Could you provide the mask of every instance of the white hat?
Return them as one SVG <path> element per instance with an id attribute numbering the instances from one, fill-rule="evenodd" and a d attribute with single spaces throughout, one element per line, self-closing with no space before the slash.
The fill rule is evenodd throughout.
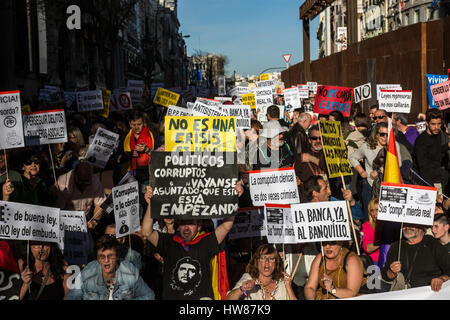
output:
<path id="1" fill-rule="evenodd" d="M 281 126 L 278 120 L 270 120 L 263 125 L 263 128 L 261 132 L 260 131 L 260 136 L 266 138 L 273 138 L 283 132 L 285 132 L 289 130 L 285 127 Z"/>

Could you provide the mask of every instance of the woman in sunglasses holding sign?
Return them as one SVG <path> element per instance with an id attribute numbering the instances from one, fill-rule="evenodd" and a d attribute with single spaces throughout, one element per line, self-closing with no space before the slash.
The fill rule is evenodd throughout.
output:
<path id="1" fill-rule="evenodd" d="M 237 300 L 241 299 L 248 300 L 297 300 L 291 285 L 293 279 L 283 271 L 283 262 L 277 251 L 272 245 L 265 244 L 258 247 L 246 268 L 246 272 L 236 284 L 233 290 L 229 291 L 226 298 L 228 300 Z"/>
<path id="2" fill-rule="evenodd" d="M 365 142 L 349 156 L 349 161 L 352 166 L 356 170 L 363 180 L 362 185 L 362 199 L 364 211 L 364 221 L 368 221 L 368 205 L 371 199 L 371 193 L 374 180 L 378 175 L 377 171 L 373 169 L 373 162 L 380 150 L 387 146 L 388 138 L 388 127 L 387 123 L 381 122 L 376 124 L 366 142 Z M 364 168 L 361 163 L 362 162 L 364 163 Z"/>

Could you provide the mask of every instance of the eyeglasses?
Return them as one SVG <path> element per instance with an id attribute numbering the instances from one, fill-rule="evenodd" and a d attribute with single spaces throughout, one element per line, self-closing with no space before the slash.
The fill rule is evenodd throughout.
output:
<path id="1" fill-rule="evenodd" d="M 313 141 L 320 140 L 320 137 L 316 136 L 312 136 L 308 138 Z"/>
<path id="2" fill-rule="evenodd" d="M 380 120 L 386 117 L 387 116 L 374 116 L 373 118 L 374 120 L 379 119 Z"/>
<path id="3" fill-rule="evenodd" d="M 98 254 L 98 259 L 102 261 L 107 260 L 107 259 L 110 260 L 116 259 L 116 254 L 110 254 L 106 255 L 100 254 L 99 256 Z"/>
<path id="4" fill-rule="evenodd" d="M 330 242 L 325 242 L 324 241 L 323 246 L 328 246 L 326 245 L 332 246 L 337 244 L 337 241 L 328 241 Z"/>
<path id="5" fill-rule="evenodd" d="M 384 137 L 388 135 L 386 134 L 388 133 L 380 132 L 377 134 L 381 137 Z"/>
<path id="6" fill-rule="evenodd" d="M 267 262 L 274 263 L 276 259 L 274 258 L 276 257 L 260 257 L 258 258 L 259 262 L 263 263 Z"/>
<path id="7" fill-rule="evenodd" d="M 29 159 L 25 161 L 24 164 L 28 166 L 32 164 L 33 162 L 36 165 L 40 165 L 40 161 L 36 159 Z"/>
<path id="8" fill-rule="evenodd" d="M 115 239 L 116 237 L 116 235 L 114 234 L 104 234 L 105 236 Z"/>

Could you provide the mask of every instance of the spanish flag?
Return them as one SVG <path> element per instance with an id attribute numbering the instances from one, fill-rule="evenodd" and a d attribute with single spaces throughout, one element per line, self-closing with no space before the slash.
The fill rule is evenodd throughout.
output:
<path id="1" fill-rule="evenodd" d="M 386 156 L 385 165 L 384 171 L 383 182 L 398 183 L 402 183 L 400 168 L 395 138 L 394 129 L 392 126 L 391 130 L 389 135 L 388 148 Z"/>
<path id="2" fill-rule="evenodd" d="M 227 293 L 229 290 L 229 284 L 227 270 L 226 259 L 226 255 L 224 250 L 213 257 L 210 262 L 211 276 L 212 286 L 214 294 L 214 300 L 225 300 Z"/>

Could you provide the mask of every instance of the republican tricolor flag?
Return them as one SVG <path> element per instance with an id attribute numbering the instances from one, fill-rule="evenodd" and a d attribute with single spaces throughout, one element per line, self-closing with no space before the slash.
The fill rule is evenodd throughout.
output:
<path id="1" fill-rule="evenodd" d="M 383 182 L 398 183 L 402 183 L 398 154 L 397 150 L 396 145 L 394 130 L 393 125 L 390 130 L 388 145 L 388 148 L 386 156 L 384 174 L 383 178 Z"/>

